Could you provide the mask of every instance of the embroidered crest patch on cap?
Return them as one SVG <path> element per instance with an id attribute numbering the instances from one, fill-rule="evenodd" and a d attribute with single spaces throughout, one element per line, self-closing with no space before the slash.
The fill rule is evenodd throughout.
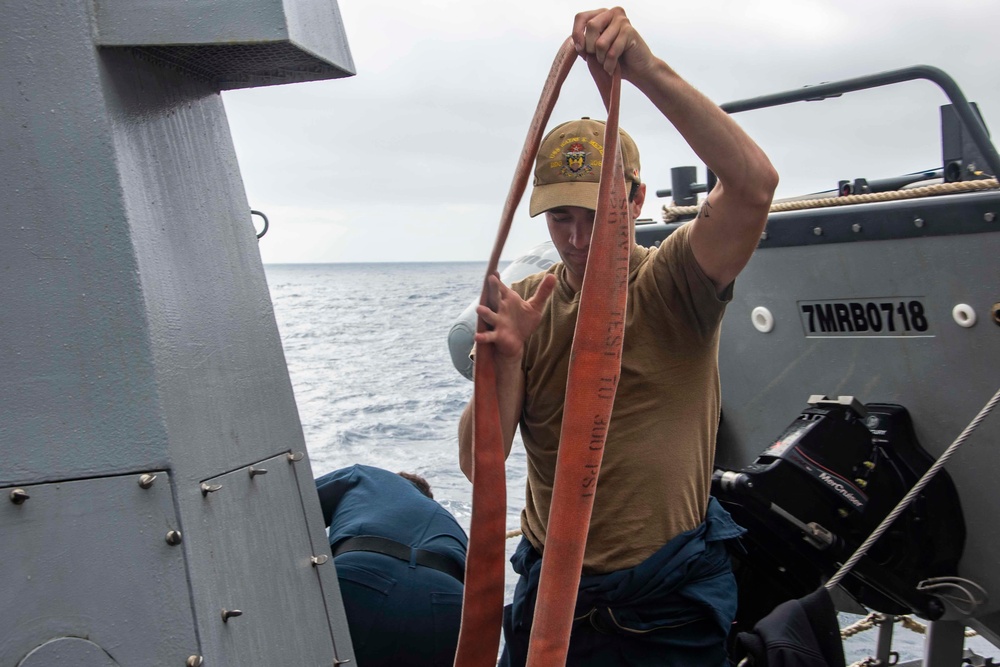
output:
<path id="1" fill-rule="evenodd" d="M 536 161 L 529 213 L 532 217 L 546 210 L 562 206 L 579 206 L 592 209 L 596 207 L 597 195 L 604 154 L 603 144 L 605 124 L 601 121 L 585 118 L 561 124 L 549 132 L 542 141 Z M 634 141 L 624 131 L 620 131 L 620 147 L 622 152 L 626 182 L 639 183 L 639 156 Z"/>
<path id="2" fill-rule="evenodd" d="M 563 158 L 560 166 L 562 174 L 568 178 L 577 178 L 592 174 L 595 166 L 600 167 L 601 160 L 596 161 L 596 166 L 590 158 L 590 154 L 587 150 L 585 144 L 578 140 L 580 138 L 573 138 L 566 151 L 562 154 Z M 599 144 L 594 147 L 603 155 L 603 149 Z"/>

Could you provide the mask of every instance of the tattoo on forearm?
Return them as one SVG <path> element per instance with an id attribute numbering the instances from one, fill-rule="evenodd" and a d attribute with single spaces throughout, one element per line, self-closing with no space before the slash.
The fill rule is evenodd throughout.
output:
<path id="1" fill-rule="evenodd" d="M 706 200 L 703 204 L 700 211 L 700 217 L 706 218 L 710 218 L 710 212 L 712 208 L 710 202 Z"/>

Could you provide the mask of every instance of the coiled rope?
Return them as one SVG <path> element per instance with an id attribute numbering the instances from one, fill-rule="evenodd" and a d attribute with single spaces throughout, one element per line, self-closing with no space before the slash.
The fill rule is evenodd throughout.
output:
<path id="1" fill-rule="evenodd" d="M 908 189 L 883 192 L 780 202 L 773 203 L 769 212 L 777 212 L 812 209 L 884 201 L 909 199 L 948 194 L 994 189 L 1000 187 L 1000 182 L 995 178 L 989 179 L 938 184 Z M 673 222 L 680 218 L 693 216 L 698 213 L 700 206 L 668 206 L 664 205 L 662 218 L 665 223 Z"/>

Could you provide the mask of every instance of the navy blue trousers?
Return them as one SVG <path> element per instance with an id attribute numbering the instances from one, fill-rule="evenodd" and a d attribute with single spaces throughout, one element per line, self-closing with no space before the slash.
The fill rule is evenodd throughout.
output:
<path id="1" fill-rule="evenodd" d="M 571 667 L 590 666 L 724 667 L 729 664 L 725 644 L 736 610 L 736 586 L 726 544 L 744 532 L 713 497 L 705 521 L 695 529 L 678 535 L 645 561 L 629 569 L 581 578 L 566 664 Z M 542 556 L 523 538 L 510 562 L 520 576 L 512 603 L 504 609 L 504 635 L 506 642 L 500 665 L 506 667 L 525 665 L 541 567 Z"/>
<path id="2" fill-rule="evenodd" d="M 422 566 L 414 566 L 393 557 L 369 552 L 349 552 L 336 557 L 336 567 L 357 663 L 361 667 L 452 667 L 454 659 L 460 622 L 463 587 L 453 576 Z"/>

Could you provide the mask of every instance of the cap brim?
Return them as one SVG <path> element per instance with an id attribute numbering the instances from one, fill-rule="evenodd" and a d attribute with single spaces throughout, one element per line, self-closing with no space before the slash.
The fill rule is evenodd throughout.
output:
<path id="1" fill-rule="evenodd" d="M 562 182 L 535 186 L 531 194 L 529 206 L 529 216 L 534 217 L 543 212 L 554 208 L 566 206 L 576 206 L 596 210 L 600 184 L 596 182 Z"/>

